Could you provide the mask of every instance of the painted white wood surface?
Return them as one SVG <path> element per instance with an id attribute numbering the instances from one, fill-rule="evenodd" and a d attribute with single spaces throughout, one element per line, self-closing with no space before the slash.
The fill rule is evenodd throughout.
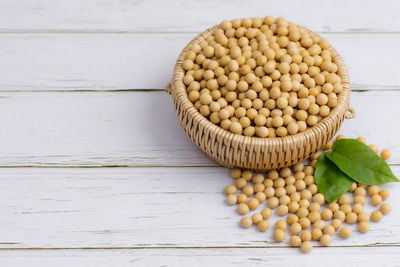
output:
<path id="1" fill-rule="evenodd" d="M 289 246 L 289 237 L 282 243 L 273 242 L 273 225 L 279 217 L 275 216 L 269 219 L 270 229 L 264 233 L 259 232 L 256 227 L 245 229 L 239 228 L 239 221 L 242 216 L 237 213 L 235 207 L 226 205 L 223 191 L 226 185 L 233 183 L 226 168 L 206 168 L 43 168 L 3 169 L 0 174 L 0 210 L 2 215 L 0 222 L 0 248 L 40 248 L 129 247 L 133 248 L 214 247 L 274 247 Z M 384 246 L 393 245 L 400 246 L 400 210 L 397 205 L 400 201 L 400 184 L 388 184 L 391 195 L 387 202 L 392 204 L 393 210 L 378 223 L 371 223 L 371 230 L 366 234 L 359 234 L 355 225 L 348 226 L 353 229 L 353 236 L 345 241 L 336 234 L 330 246 L 350 247 L 363 245 L 368 246 Z M 392 169 L 396 175 L 400 176 L 400 166 Z M 364 207 L 368 213 L 374 208 L 368 204 Z M 258 211 L 267 206 L 265 203 L 260 205 Z"/>
<path id="2" fill-rule="evenodd" d="M 120 267 L 143 266 L 234 266 L 238 265 L 251 266 L 272 266 L 276 267 L 299 266 L 320 266 L 333 267 L 340 266 L 397 267 L 400 259 L 399 248 L 393 247 L 378 248 L 364 247 L 342 248 L 322 248 L 314 248 L 313 254 L 300 254 L 296 248 L 253 248 L 191 249 L 182 249 L 130 250 L 126 249 L 116 250 L 64 250 L 4 251 L 0 251 L 0 265 L 10 267 L 22 266 L 61 267 L 80 266 L 89 267 L 95 267 L 116 266 Z"/>
<path id="3" fill-rule="evenodd" d="M 2 76 L 0 80 L 0 91 L 35 90 L 39 91 L 54 90 L 121 90 L 144 89 L 162 89 L 171 79 L 176 59 L 183 48 L 197 34 L 193 33 L 115 34 L 91 34 L 1 34 L 0 69 Z M 323 34 L 342 55 L 350 72 L 353 90 L 391 90 L 400 88 L 400 76 L 396 74 L 399 62 L 395 59 L 400 58 L 400 50 L 391 48 L 400 47 L 400 34 L 371 34 L 332 33 Z"/>
<path id="4" fill-rule="evenodd" d="M 283 1 L 269 0 L 262 0 L 250 1 L 245 4 L 239 0 L 225 0 L 219 1 L 207 0 L 203 1 L 165 0 L 150 1 L 134 0 L 127 1 L 121 0 L 112 1 L 102 0 L 83 0 L 79 1 L 61 0 L 54 1 L 44 0 L 26 0 L 22 1 L 8 0 L 0 0 L 0 19 L 1 31 L 42 31 L 46 32 L 63 31 L 73 31 L 126 32 L 160 31 L 167 32 L 194 32 L 201 31 L 228 18 L 263 16 L 269 15 L 282 16 L 319 31 L 330 32 L 342 31 L 351 32 L 358 31 L 398 32 L 400 28 L 400 23 L 398 15 L 400 8 L 396 0 L 386 0 L 382 2 L 370 0 L 366 1 L 360 0 L 352 1 L 340 0 L 324 4 L 309 0 L 298 1 L 294 0 Z"/>
<path id="5" fill-rule="evenodd" d="M 194 145 L 181 128 L 177 120 L 170 95 L 164 92 L 130 92 L 108 93 L 93 92 L 83 93 L 55 93 L 0 93 L 0 124 L 3 128 L 0 132 L 0 166 L 215 166 L 215 164 L 206 158 Z M 396 123 L 392 116 L 400 113 L 400 92 L 352 92 L 351 105 L 357 112 L 356 119 L 344 121 L 340 132 L 350 137 L 365 136 L 369 142 L 377 144 L 381 148 L 391 148 L 393 156 L 389 163 L 400 164 L 400 142 L 398 136 L 400 124 Z"/>
<path id="6" fill-rule="evenodd" d="M 344 241 L 336 237 L 329 248 L 316 247 L 311 254 L 303 255 L 296 249 L 288 248 L 288 243 L 276 244 L 271 237 L 272 229 L 263 234 L 254 229 L 244 230 L 237 226 L 240 217 L 233 208 L 224 204 L 223 187 L 232 181 L 226 169 L 218 167 L 197 150 L 181 129 L 175 117 L 170 96 L 160 91 L 170 79 L 175 59 L 184 45 L 199 32 L 227 18 L 270 15 L 283 16 L 322 34 L 339 50 L 349 68 L 353 89 L 366 92 L 352 93 L 351 105 L 357 110 L 357 118 L 345 122 L 340 132 L 351 137 L 362 135 L 381 148 L 391 148 L 393 156 L 390 161 L 395 173 L 400 175 L 400 146 L 398 135 L 400 128 L 396 118 L 400 111 L 400 81 L 397 74 L 400 38 L 399 2 L 395 1 L 336 1 L 328 5 L 309 0 L 297 1 L 275 1 L 257 0 L 245 5 L 240 0 L 206 1 L 160 0 L 155 1 L 59 0 L 0 0 L 0 195 L 0 266 L 135 266 L 217 265 L 229 266 L 234 264 L 284 266 L 341 265 L 398 266 L 400 248 L 400 213 L 395 203 L 399 202 L 399 185 L 388 185 L 393 212 L 377 224 L 371 224 L 371 230 L 366 236 L 355 232 L 351 239 Z M 100 92 L 99 91 L 142 90 L 146 92 Z M 103 166 L 134 166 L 129 168 L 108 168 Z M 100 168 L 76 168 L 95 165 Z"/>

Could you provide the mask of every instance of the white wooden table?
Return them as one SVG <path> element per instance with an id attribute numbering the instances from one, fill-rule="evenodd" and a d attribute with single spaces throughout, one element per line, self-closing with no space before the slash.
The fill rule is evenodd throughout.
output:
<path id="1" fill-rule="evenodd" d="M 180 51 L 197 33 L 227 18 L 270 15 L 283 16 L 318 32 L 331 41 L 346 60 L 352 80 L 351 106 L 357 110 L 357 118 L 345 122 L 340 132 L 350 137 L 365 136 L 369 142 L 392 150 L 391 165 L 396 175 L 400 176 L 400 104 L 400 48 L 400 5 L 398 1 L 337 1 L 327 4 L 311 1 L 250 1 L 245 6 L 241 0 L 208 1 L 160 0 L 156 1 L 58 0 L 0 0 L 0 266 L 191 266 L 221 266 L 235 264 L 281 266 L 299 265 L 350 266 L 400 266 L 400 184 L 389 185 L 393 212 L 377 224 L 371 224 L 371 231 L 363 236 L 355 231 L 352 238 L 345 241 L 335 237 L 330 247 L 317 247 L 309 254 L 305 255 L 290 247 L 287 242 L 278 244 L 272 241 L 272 230 L 262 234 L 255 229 L 245 230 L 238 227 L 239 214 L 224 203 L 223 187 L 231 182 L 227 169 L 218 166 L 197 150 L 178 125 L 170 97 L 162 90 L 171 77 L 174 62 Z"/>

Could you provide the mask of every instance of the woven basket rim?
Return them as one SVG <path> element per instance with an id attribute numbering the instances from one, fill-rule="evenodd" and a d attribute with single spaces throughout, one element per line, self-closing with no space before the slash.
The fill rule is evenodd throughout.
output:
<path id="1" fill-rule="evenodd" d="M 198 35 L 187 44 L 180 54 L 176 62 L 173 75 L 173 79 L 171 83 L 171 94 L 183 106 L 194 121 L 212 133 L 221 137 L 224 142 L 228 142 L 235 147 L 241 147 L 246 146 L 255 147 L 261 151 L 272 147 L 281 151 L 285 151 L 286 144 L 295 143 L 299 143 L 299 147 L 304 142 L 309 142 L 316 135 L 325 134 L 326 128 L 334 125 L 337 116 L 344 117 L 348 109 L 350 94 L 350 82 L 347 68 L 341 56 L 332 45 L 328 48 L 331 52 L 332 57 L 332 61 L 336 63 L 338 67 L 338 75 L 340 76 L 343 89 L 338 98 L 338 103 L 336 107 L 330 111 L 329 115 L 323 119 L 316 125 L 296 134 L 283 137 L 250 137 L 232 133 L 213 123 L 205 117 L 197 110 L 189 99 L 183 79 L 185 72 L 181 64 L 185 58 L 186 54 L 190 49 L 193 44 L 198 44 L 212 34 L 218 29 L 220 29 L 219 24 L 206 30 Z M 301 29 L 305 30 L 312 37 L 317 37 L 322 39 L 318 34 L 300 25 L 295 24 Z"/>

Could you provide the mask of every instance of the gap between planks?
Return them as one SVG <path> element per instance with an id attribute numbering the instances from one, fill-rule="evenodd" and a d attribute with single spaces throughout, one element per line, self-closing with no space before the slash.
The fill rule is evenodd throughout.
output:
<path id="1" fill-rule="evenodd" d="M 112 29 L 110 30 L 88 29 L 73 30 L 65 29 L 23 29 L 19 30 L 11 29 L 0 29 L 0 34 L 199 34 L 202 32 L 196 31 L 136 31 Z M 352 28 L 341 31 L 315 31 L 319 34 L 329 35 L 330 34 L 341 34 L 345 35 L 354 34 L 369 34 L 373 35 L 388 34 L 400 34 L 400 31 L 386 31 L 371 29 L 350 29 Z"/>
<path id="2" fill-rule="evenodd" d="M 5 89 L 0 91 L 0 95 L 2 93 L 70 93 L 68 92 L 77 93 L 103 93 L 107 92 L 114 93 L 140 92 L 162 92 L 166 89 L 105 89 L 101 90 L 81 89 L 72 89 L 68 90 L 64 89 L 54 90 L 9 90 Z M 359 85 L 352 85 L 356 88 L 350 90 L 353 92 L 365 93 L 368 92 L 393 92 L 400 91 L 400 86 L 395 85 L 391 86 L 374 86 L 374 87 Z M 367 89 L 360 89 L 365 88 Z"/>
<path id="3" fill-rule="evenodd" d="M 274 248 L 281 249 L 294 248 L 291 246 L 160 246 L 154 247 L 150 246 L 136 247 L 121 247 L 115 246 L 117 247 L 38 247 L 16 248 L 0 248 L 0 251 L 24 251 L 47 250 L 157 250 L 172 249 L 176 250 L 205 249 L 244 249 L 248 248 L 253 249 L 265 249 Z M 314 248 L 365 248 L 388 247 L 400 247 L 400 243 L 375 243 L 377 244 L 355 245 L 348 246 L 342 245 L 331 246 L 326 246 L 318 245 L 312 247 Z"/>
<path id="4" fill-rule="evenodd" d="M 185 166 L 179 165 L 103 165 L 99 166 L 81 165 L 26 165 L 22 165 L 0 166 L 0 169 L 23 168 L 44 168 L 71 169 L 78 168 L 82 169 L 107 168 L 226 168 L 215 163 L 215 165 L 183 165 Z M 389 163 L 387 164 L 392 167 L 400 166 L 400 163 L 391 164 Z"/>
<path id="5" fill-rule="evenodd" d="M 9 166 L 5 165 L 4 166 L 0 166 L 0 168 L 224 168 L 224 167 L 216 164 L 214 165 L 184 165 L 186 166 L 178 165 L 100 165 L 92 165 L 94 166 L 88 165 L 35 165 L 13 165 Z M 400 164 L 393 164 L 390 166 L 395 166 L 400 165 Z"/>

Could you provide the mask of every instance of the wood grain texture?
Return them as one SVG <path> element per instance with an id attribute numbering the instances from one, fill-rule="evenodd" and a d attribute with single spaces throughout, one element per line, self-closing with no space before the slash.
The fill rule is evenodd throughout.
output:
<path id="1" fill-rule="evenodd" d="M 188 32 L 198 32 L 225 19 L 241 17 L 267 16 L 265 15 L 282 16 L 317 31 L 332 32 L 343 31 L 349 32 L 376 31 L 400 31 L 400 22 L 397 18 L 400 8 L 395 0 L 387 0 L 383 4 L 374 0 L 364 1 L 360 0 L 354 1 L 341 0 L 329 5 L 318 5 L 313 0 L 293 1 L 282 1 L 262 0 L 252 1 L 245 5 L 241 0 L 205 1 L 166 0 L 148 1 L 133 0 L 129 1 L 119 0 L 115 1 L 97 0 L 70 1 L 66 0 L 53 1 L 45 0 L 26 0 L 22 1 L 2 0 L 0 4 L 0 19 L 1 31 L 36 32 L 40 31 L 49 32 L 57 31 L 72 32 L 80 31 L 85 32 L 138 32 L 149 31 Z"/>
<path id="2" fill-rule="evenodd" d="M 197 34 L 193 33 L 179 33 L 167 34 L 157 33 L 155 34 L 6 34 L 1 34 L 1 44 L 0 57 L 3 62 L 0 66 L 1 77 L 0 82 L 0 91 L 39 91 L 56 90 L 60 91 L 81 90 L 110 90 L 163 89 L 171 78 L 176 59 L 183 48 Z M 323 34 L 341 54 L 349 70 L 353 90 L 400 90 L 400 75 L 392 75 L 393 71 L 398 68 L 396 58 L 400 58 L 400 51 L 396 49 L 388 49 L 383 53 L 382 48 L 390 44 L 392 48 L 400 45 L 400 34 Z"/>
<path id="3" fill-rule="evenodd" d="M 296 266 L 319 266 L 322 262 L 325 267 L 348 266 L 363 266 L 392 267 L 397 266 L 400 259 L 399 248 L 394 247 L 386 248 L 356 248 L 316 248 L 310 253 L 306 255 L 293 248 L 272 248 L 266 249 L 262 248 L 254 249 L 238 248 L 214 249 L 178 249 L 134 250 L 81 250 L 67 251 L 63 250 L 49 251 L 0 251 L 0 265 L 10 267 L 20 266 L 63 267 L 76 266 L 95 267 L 116 266 L 120 267 L 141 266 L 230 266 L 235 265 L 256 266 L 265 265 L 277 267 Z"/>
<path id="4" fill-rule="evenodd" d="M 243 230 L 238 225 L 239 215 L 224 203 L 223 187 L 232 182 L 227 169 L 218 167 L 201 153 L 186 136 L 178 124 L 169 95 L 153 90 L 161 90 L 170 79 L 175 61 L 181 49 L 199 32 L 228 18 L 272 15 L 285 17 L 320 33 L 332 43 L 342 55 L 349 68 L 353 90 L 373 92 L 353 93 L 351 103 L 358 113 L 356 119 L 345 122 L 339 133 L 352 137 L 362 135 L 381 148 L 391 148 L 393 157 L 390 162 L 396 175 L 400 175 L 400 145 L 398 135 L 400 128 L 395 116 L 400 113 L 400 77 L 394 73 L 398 68 L 400 36 L 399 3 L 395 0 L 384 1 L 338 0 L 328 6 L 311 0 L 295 1 L 255 0 L 245 4 L 241 0 L 203 1 L 171 0 L 142 1 L 108 0 L 57 1 L 43 0 L 0 0 L 0 126 L 0 266 L 129 266 L 230 266 L 236 264 L 282 266 L 309 266 L 322 263 L 326 266 L 397 266 L 400 259 L 400 212 L 395 203 L 400 201 L 399 184 L 388 185 L 393 211 L 377 224 L 371 222 L 371 231 L 364 235 L 355 232 L 350 240 L 342 240 L 336 236 L 329 248 L 316 247 L 311 254 L 305 255 L 283 243 L 272 242 L 272 230 L 262 234 L 255 229 Z M 79 92 L 80 91 L 115 91 L 147 90 L 149 92 Z M 104 166 L 135 166 L 130 168 L 104 168 Z M 82 166 L 94 166 L 100 168 L 74 168 Z"/>
<path id="5" fill-rule="evenodd" d="M 233 207 L 225 204 L 224 187 L 233 182 L 227 168 L 62 168 L 2 169 L 0 176 L 0 215 L 0 248 L 118 248 L 122 247 L 139 248 L 190 248 L 259 247 L 263 248 L 289 246 L 288 239 L 282 243 L 273 242 L 273 225 L 278 216 L 269 219 L 271 226 L 267 232 L 261 233 L 254 227 L 250 229 L 243 229 L 239 227 L 240 216 Z M 388 202 L 392 204 L 393 210 L 378 223 L 371 223 L 371 230 L 366 234 L 357 233 L 356 225 L 349 226 L 353 231 L 352 239 L 344 240 L 335 235 L 331 245 L 348 247 L 355 246 L 400 246 L 400 210 L 396 204 L 400 201 L 400 184 L 386 184 L 391 194 Z M 400 166 L 393 168 L 395 175 L 400 175 Z M 373 211 L 369 204 L 365 206 L 366 211 Z M 259 210 L 267 205 L 260 205 Z"/>
<path id="6" fill-rule="evenodd" d="M 171 96 L 163 92 L 121 92 L 117 93 L 0 93 L 0 124 L 3 128 L 0 132 L 0 166 L 217 166 L 202 154 L 185 134 L 178 123 L 172 104 Z M 350 137 L 365 136 L 369 142 L 377 144 L 381 149 L 390 148 L 393 156 L 389 163 L 400 164 L 400 144 L 397 134 L 400 130 L 400 125 L 395 123 L 389 114 L 400 114 L 400 92 L 370 92 L 366 93 L 352 93 L 351 105 L 358 112 L 355 119 L 345 121 L 340 132 Z"/>

